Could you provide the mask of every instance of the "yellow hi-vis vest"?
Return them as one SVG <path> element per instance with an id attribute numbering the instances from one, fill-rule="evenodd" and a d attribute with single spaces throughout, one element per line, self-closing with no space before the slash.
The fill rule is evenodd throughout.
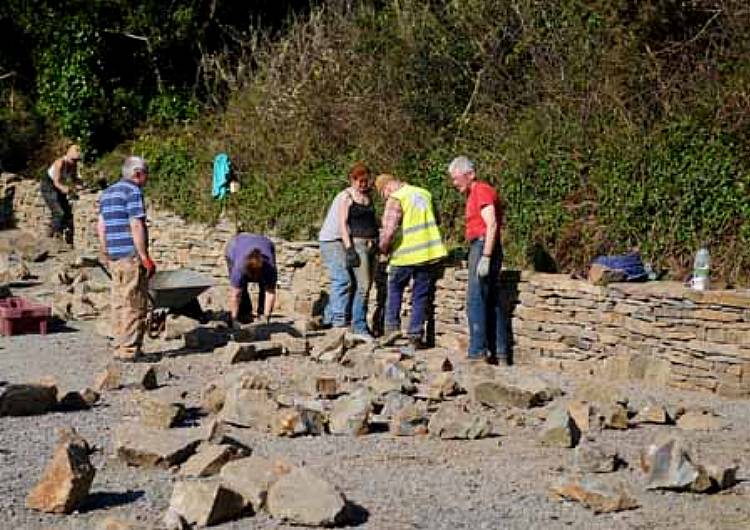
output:
<path id="1" fill-rule="evenodd" d="M 418 265 L 447 256 L 447 251 L 442 241 L 434 213 L 431 194 L 425 189 L 410 185 L 404 185 L 389 196 L 399 200 L 402 211 L 402 219 L 400 231 L 396 236 L 391 253 L 390 264 L 396 266 Z"/>

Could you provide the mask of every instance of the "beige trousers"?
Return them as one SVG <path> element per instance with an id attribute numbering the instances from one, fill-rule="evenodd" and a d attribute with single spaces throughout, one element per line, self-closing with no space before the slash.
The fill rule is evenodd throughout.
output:
<path id="1" fill-rule="evenodd" d="M 114 338 L 115 356 L 123 358 L 131 358 L 141 353 L 146 324 L 147 308 L 147 272 L 137 258 L 124 258 L 110 263 L 110 270 L 112 275 L 111 298 L 111 321 Z"/>

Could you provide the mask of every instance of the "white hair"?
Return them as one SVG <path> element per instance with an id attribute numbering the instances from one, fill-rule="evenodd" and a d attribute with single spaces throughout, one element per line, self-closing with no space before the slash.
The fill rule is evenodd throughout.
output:
<path id="1" fill-rule="evenodd" d="M 125 160 L 122 166 L 121 174 L 124 179 L 130 180 L 137 171 L 142 170 L 148 170 L 148 166 L 146 162 L 142 157 L 134 156 L 128 156 Z"/>
<path id="2" fill-rule="evenodd" d="M 458 156 L 452 160 L 448 167 L 448 172 L 451 174 L 457 173 L 464 174 L 471 172 L 475 172 L 475 168 L 474 164 L 470 159 L 465 156 Z"/>

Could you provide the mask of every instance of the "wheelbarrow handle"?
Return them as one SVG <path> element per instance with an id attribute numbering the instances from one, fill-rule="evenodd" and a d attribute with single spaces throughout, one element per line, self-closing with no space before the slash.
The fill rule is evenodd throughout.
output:
<path id="1" fill-rule="evenodd" d="M 99 268 L 103 271 L 111 282 L 113 278 L 111 273 L 105 265 L 101 261 L 97 260 Z M 150 311 L 157 309 L 155 302 L 148 289 L 146 289 L 146 296 L 150 305 Z"/>

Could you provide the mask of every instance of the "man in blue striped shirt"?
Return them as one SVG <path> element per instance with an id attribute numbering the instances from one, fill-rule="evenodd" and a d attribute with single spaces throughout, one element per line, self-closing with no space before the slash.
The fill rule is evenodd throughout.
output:
<path id="1" fill-rule="evenodd" d="M 100 197 L 97 230 L 104 260 L 108 263 L 112 278 L 112 292 L 111 303 L 112 329 L 115 340 L 115 358 L 128 361 L 137 360 L 142 354 L 142 347 L 146 324 L 148 279 L 155 275 L 156 267 L 149 254 L 145 210 L 142 189 L 148 178 L 148 166 L 143 158 L 132 156 L 126 159 L 122 167 L 122 179 L 105 190 Z"/>

